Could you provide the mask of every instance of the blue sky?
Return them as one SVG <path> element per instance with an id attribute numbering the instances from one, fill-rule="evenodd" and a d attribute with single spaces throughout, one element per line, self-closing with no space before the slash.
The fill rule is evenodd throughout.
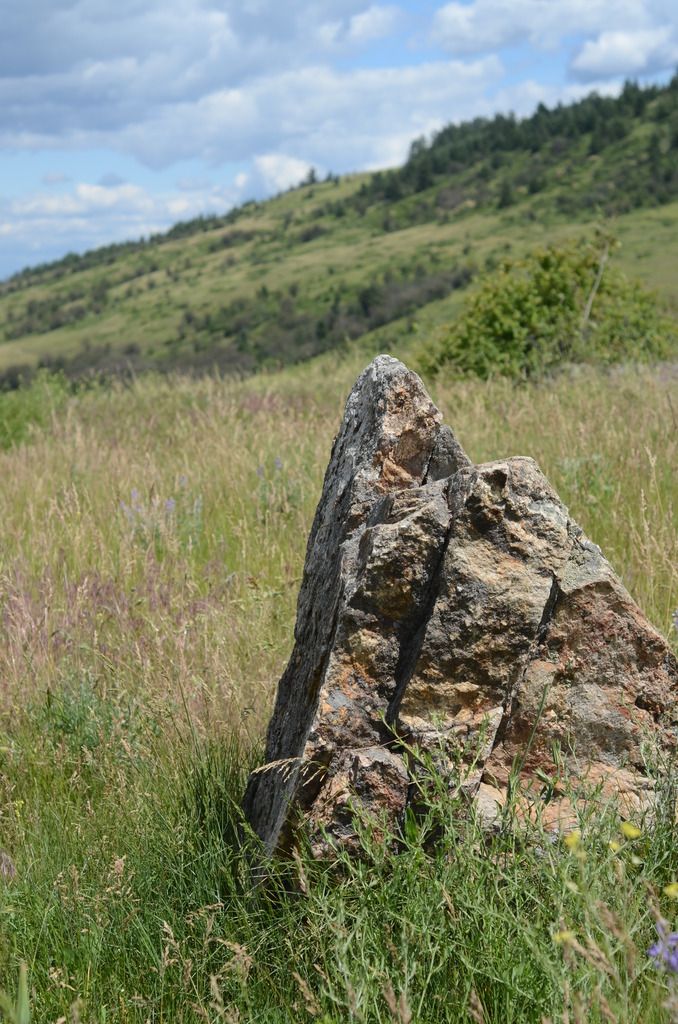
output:
<path id="1" fill-rule="evenodd" d="M 5 0 L 0 48 L 0 279 L 23 267 L 87 248 L 158 231 L 200 213 L 221 212 L 248 198 L 270 195 L 299 181 L 312 165 L 321 173 L 392 166 L 404 160 L 410 141 L 447 123 L 508 110 L 527 115 L 539 103 L 574 100 L 592 89 L 614 93 L 627 76 L 643 81 L 668 79 L 678 66 L 678 5 L 675 0 L 398 0 L 94 0 Z"/>

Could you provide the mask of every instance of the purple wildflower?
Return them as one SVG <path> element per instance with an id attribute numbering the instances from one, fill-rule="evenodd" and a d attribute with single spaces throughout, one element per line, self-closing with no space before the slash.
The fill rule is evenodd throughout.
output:
<path id="1" fill-rule="evenodd" d="M 648 955 L 655 961 L 655 965 L 678 975 L 678 932 L 669 932 L 667 922 L 660 920 L 656 924 L 656 929 L 659 937 L 657 942 L 648 950 Z"/>
<path id="2" fill-rule="evenodd" d="M 274 461 L 274 465 L 276 470 L 279 471 L 282 469 L 283 465 L 282 459 L 278 456 L 277 455 Z"/>
<path id="3" fill-rule="evenodd" d="M 265 473 L 264 469 L 262 465 L 258 465 L 256 471 L 257 476 L 261 479 L 263 479 L 265 475 Z"/>
<path id="4" fill-rule="evenodd" d="M 165 510 L 168 515 L 171 515 L 175 510 L 176 506 L 176 502 L 174 498 L 170 496 L 165 502 Z"/>

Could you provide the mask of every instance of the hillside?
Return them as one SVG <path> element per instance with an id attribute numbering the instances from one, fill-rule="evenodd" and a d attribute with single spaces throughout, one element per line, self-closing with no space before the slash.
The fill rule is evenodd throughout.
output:
<path id="1" fill-rule="evenodd" d="M 208 369 L 243 372 L 300 361 L 378 330 L 379 344 L 391 346 L 454 316 L 465 288 L 507 254 L 521 254 L 533 245 L 592 234 L 594 224 L 604 218 L 623 245 L 617 261 L 627 273 L 656 288 L 664 301 L 675 308 L 674 268 L 678 259 L 678 75 L 665 87 L 642 88 L 629 82 L 617 99 L 592 96 L 566 107 L 539 110 L 523 121 L 503 116 L 445 128 L 431 141 L 415 140 L 405 166 L 389 172 L 313 181 L 265 203 L 249 203 L 225 216 L 204 218 L 178 225 L 164 235 L 102 249 L 23 272 L 0 285 L 0 373 L 5 386 L 12 386 L 39 366 L 60 367 L 73 376 L 89 370 Z"/>

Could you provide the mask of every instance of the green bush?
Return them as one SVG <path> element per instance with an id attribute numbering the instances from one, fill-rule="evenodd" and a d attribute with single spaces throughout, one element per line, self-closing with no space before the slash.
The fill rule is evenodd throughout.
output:
<path id="1" fill-rule="evenodd" d="M 0 392 L 0 450 L 7 449 L 27 439 L 33 426 L 46 427 L 52 416 L 65 402 L 70 390 L 68 383 L 61 373 L 54 373 L 44 370 L 37 373 L 30 384 L 5 392 Z"/>
<path id="2" fill-rule="evenodd" d="M 540 249 L 519 260 L 507 260 L 485 280 L 469 300 L 456 324 L 442 328 L 422 350 L 419 359 L 422 370 L 433 375 L 446 365 L 461 373 L 487 378 L 494 375 L 533 376 L 567 363 L 590 362 L 608 364 L 625 360 L 638 361 L 665 358 L 677 350 L 678 334 L 675 322 L 664 316 L 654 295 L 609 264 L 614 241 L 601 235 L 594 239 Z"/>

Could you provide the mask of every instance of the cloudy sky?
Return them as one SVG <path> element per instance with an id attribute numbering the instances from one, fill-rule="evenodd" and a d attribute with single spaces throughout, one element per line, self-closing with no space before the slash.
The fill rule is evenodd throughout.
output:
<path id="1" fill-rule="evenodd" d="M 645 81 L 668 79 L 678 66 L 678 2 L 671 0 L 392 0 L 25 0 L 0 0 L 0 278 L 31 264 L 104 243 L 147 234 L 203 212 L 220 212 L 248 198 L 270 195 L 299 181 L 312 165 L 322 174 L 395 165 L 405 158 L 410 140 L 450 122 L 499 111 L 530 112 L 541 99 L 548 104 L 577 97 L 590 90 L 615 91 L 626 76 Z"/>

